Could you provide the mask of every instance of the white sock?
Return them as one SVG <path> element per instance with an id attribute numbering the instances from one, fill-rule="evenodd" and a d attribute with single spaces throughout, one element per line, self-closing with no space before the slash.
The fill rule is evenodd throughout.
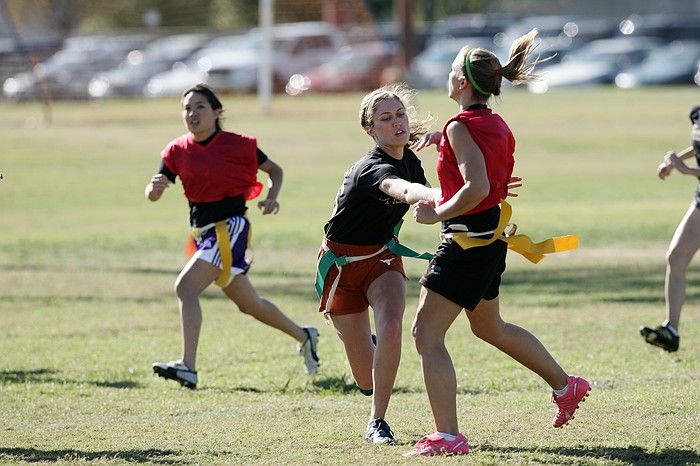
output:
<path id="1" fill-rule="evenodd" d="M 450 442 L 454 441 L 457 437 L 458 436 L 446 433 L 441 432 L 437 432 L 437 434 L 441 436 L 441 437 L 449 442 Z"/>
<path id="2" fill-rule="evenodd" d="M 568 382 L 564 387 L 558 390 L 553 390 L 554 394 L 558 397 L 563 395 L 567 392 L 568 388 Z"/>

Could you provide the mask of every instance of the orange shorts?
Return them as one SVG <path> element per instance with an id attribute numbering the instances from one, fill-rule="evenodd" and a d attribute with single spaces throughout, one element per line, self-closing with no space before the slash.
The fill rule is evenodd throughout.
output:
<path id="1" fill-rule="evenodd" d="M 351 262 L 342 267 L 340 279 L 331 302 L 327 309 L 333 315 L 344 315 L 364 312 L 368 307 L 367 290 L 371 283 L 377 278 L 386 272 L 394 270 L 406 277 L 403 266 L 402 258 L 387 249 L 375 256 L 355 262 Z M 369 255 L 381 249 L 383 245 L 374 245 L 364 246 L 344 244 L 325 239 L 326 246 L 337 256 L 356 256 Z M 325 278 L 323 292 L 318 309 L 321 313 L 326 310 L 326 305 L 331 287 L 338 274 L 338 267 L 331 267 Z M 318 256 L 319 260 L 326 251 L 321 246 Z"/>

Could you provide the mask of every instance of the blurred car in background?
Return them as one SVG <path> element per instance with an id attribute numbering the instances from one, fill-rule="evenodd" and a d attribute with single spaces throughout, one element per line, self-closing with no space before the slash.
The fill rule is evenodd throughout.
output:
<path id="1" fill-rule="evenodd" d="M 407 73 L 406 80 L 409 85 L 416 88 L 445 88 L 447 81 L 447 77 L 457 53 L 466 45 L 475 48 L 480 48 L 493 49 L 493 39 L 489 37 L 462 37 L 458 38 L 445 39 L 435 42 L 418 55 L 413 59 Z"/>
<path id="2" fill-rule="evenodd" d="M 290 77 L 303 71 L 327 62 L 334 58 L 342 47 L 347 45 L 346 38 L 338 28 L 330 24 L 322 22 L 300 22 L 275 25 L 272 30 L 273 52 L 272 62 L 273 88 L 276 92 L 283 91 Z M 236 57 L 235 62 L 222 66 L 214 66 L 209 70 L 206 83 L 218 91 L 243 92 L 253 92 L 257 89 L 258 75 L 262 45 L 259 29 L 255 28 L 249 32 L 249 46 Z"/>
<path id="3" fill-rule="evenodd" d="M 177 96 L 190 87 L 207 81 L 208 73 L 213 67 L 221 67 L 234 65 L 242 50 L 246 49 L 249 40 L 245 34 L 236 34 L 214 38 L 201 49 L 182 62 L 176 62 L 171 69 L 156 74 L 148 80 L 143 90 L 143 94 L 148 97 Z"/>
<path id="4" fill-rule="evenodd" d="M 552 15 L 548 16 L 529 16 L 515 22 L 501 33 L 495 36 L 495 43 L 498 49 L 494 51 L 503 63 L 506 59 L 510 48 L 514 40 L 527 33 L 534 28 L 538 28 L 538 37 L 539 45 L 537 51 L 543 55 L 550 55 L 545 52 L 549 49 L 558 51 L 562 55 L 578 48 L 593 40 L 608 38 L 612 37 L 617 31 L 617 24 L 614 20 L 607 18 L 594 18 L 571 15 Z"/>
<path id="5" fill-rule="evenodd" d="M 137 35 L 109 36 L 83 36 L 71 37 L 65 40 L 64 47 L 45 61 L 36 65 L 32 71 L 19 73 L 5 80 L 3 84 L 3 95 L 10 100 L 36 99 L 43 93 L 52 98 L 61 99 L 83 99 L 88 97 L 88 83 L 95 73 L 106 70 L 117 65 L 129 51 L 143 46 L 151 40 L 151 35 Z"/>
<path id="6" fill-rule="evenodd" d="M 442 40 L 463 37 L 485 37 L 492 40 L 497 34 L 501 33 L 514 23 L 514 19 L 510 16 L 478 14 L 464 14 L 449 16 L 434 23 L 426 45 L 429 46 Z"/>
<path id="7" fill-rule="evenodd" d="M 142 95 L 144 85 L 153 76 L 172 67 L 174 63 L 185 59 L 211 39 L 211 34 L 179 34 L 160 38 L 150 43 L 142 50 L 132 50 L 121 64 L 117 67 L 96 75 L 89 82 L 88 91 L 91 98 L 100 98 L 116 96 L 129 96 Z"/>
<path id="8" fill-rule="evenodd" d="M 700 16 L 690 16 L 665 13 L 663 14 L 632 15 L 620 21 L 618 27 L 617 35 L 630 36 L 635 36 L 656 37 L 668 42 L 685 39 L 700 39 Z"/>
<path id="9" fill-rule="evenodd" d="M 700 58 L 700 40 L 684 40 L 682 41 L 674 41 L 666 45 L 653 50 L 651 54 L 643 61 L 637 65 L 633 66 L 618 74 L 615 78 L 615 84 L 621 88 L 631 88 L 644 85 L 687 84 L 693 84 L 698 62 Z"/>
<path id="10" fill-rule="evenodd" d="M 540 80 L 527 83 L 527 88 L 533 93 L 543 93 L 553 87 L 604 84 L 613 83 L 616 76 L 622 71 L 641 62 L 651 54 L 652 50 L 661 46 L 663 42 L 656 38 L 638 37 L 619 37 L 617 38 L 596 40 L 570 53 L 558 64 L 548 67 L 542 75 Z"/>
<path id="11" fill-rule="evenodd" d="M 397 44 L 393 42 L 375 41 L 371 42 L 359 43 L 344 47 L 327 62 L 301 73 L 302 79 L 293 74 L 284 89 L 290 94 L 295 95 L 308 90 L 315 92 L 342 92 L 374 89 L 386 83 L 385 71 L 395 63 L 398 50 Z"/>

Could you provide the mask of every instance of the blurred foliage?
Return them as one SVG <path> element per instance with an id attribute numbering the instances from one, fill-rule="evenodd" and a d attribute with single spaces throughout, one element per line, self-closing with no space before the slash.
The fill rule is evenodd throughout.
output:
<path id="1" fill-rule="evenodd" d="M 90 33 L 121 29 L 138 29 L 146 26 L 146 18 L 149 13 L 159 18 L 158 28 L 212 28 L 218 30 L 248 28 L 257 25 L 260 0 L 45 0 L 4 0 L 15 23 L 24 24 L 32 16 L 40 16 L 44 20 L 40 22 L 52 24 L 60 31 Z M 395 0 L 274 0 L 274 22 L 317 21 L 323 19 L 323 13 L 334 1 L 336 8 L 366 9 L 376 21 L 392 21 Z M 416 20 L 431 22 L 446 15 L 484 11 L 487 2 L 483 0 L 413 0 Z"/>

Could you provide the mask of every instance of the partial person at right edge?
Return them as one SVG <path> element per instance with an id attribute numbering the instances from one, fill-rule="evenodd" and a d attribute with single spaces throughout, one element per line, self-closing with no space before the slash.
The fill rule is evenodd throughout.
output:
<path id="1" fill-rule="evenodd" d="M 700 183 L 696 190 L 694 199 L 691 203 L 685 215 L 677 227 L 670 243 L 666 256 L 667 263 L 665 281 L 666 320 L 656 328 L 642 327 L 639 332 L 646 342 L 670 352 L 678 351 L 680 342 L 679 329 L 681 310 L 684 304 L 686 295 L 686 274 L 689 264 L 700 247 Z M 691 145 L 679 153 L 667 152 L 663 162 L 658 166 L 657 173 L 660 179 L 665 180 L 672 172 L 674 168 L 682 174 L 694 176 L 700 180 L 700 106 L 696 106 L 691 109 L 690 118 L 692 124 L 691 137 Z M 683 160 L 695 156 L 697 167 L 693 168 L 687 166 Z"/>

